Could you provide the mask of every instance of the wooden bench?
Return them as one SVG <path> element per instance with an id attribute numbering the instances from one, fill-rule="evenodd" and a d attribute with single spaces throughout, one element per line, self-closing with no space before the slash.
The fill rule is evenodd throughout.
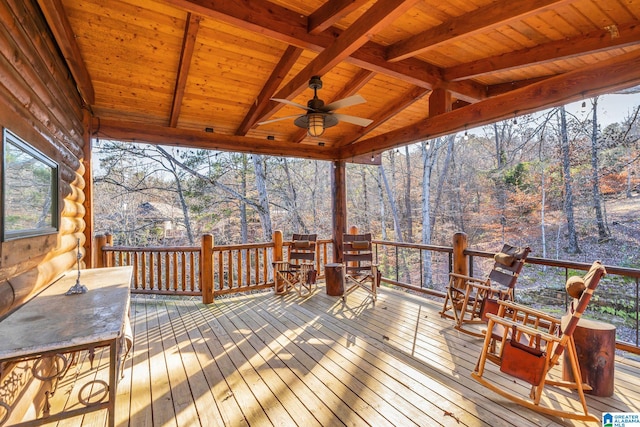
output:
<path id="1" fill-rule="evenodd" d="M 69 272 L 0 322 L 0 365 L 7 362 L 21 363 L 28 361 L 32 363 L 30 370 L 33 377 L 48 385 L 41 388 L 45 402 L 43 416 L 27 420 L 13 420 L 10 416 L 12 407 L 19 401 L 0 401 L 0 405 L 5 412 L 0 418 L 0 426 L 9 420 L 16 426 L 33 426 L 99 410 L 108 409 L 108 426 L 114 426 L 114 412 L 117 382 L 127 346 L 127 334 L 130 286 L 133 269 L 129 267 L 122 267 L 86 270 L 81 271 L 80 283 L 88 288 L 88 292 L 82 294 L 64 295 L 77 281 L 77 271 Z M 109 368 L 108 381 L 95 379 L 82 386 L 78 395 L 79 407 L 55 412 L 55 408 L 49 408 L 49 391 L 67 372 L 75 353 L 85 350 L 92 356 L 97 349 L 109 349 Z M 11 396 L 10 391 L 5 389 L 12 386 L 3 382 L 0 386 L 0 396 Z M 83 395 L 90 388 L 90 393 Z"/>

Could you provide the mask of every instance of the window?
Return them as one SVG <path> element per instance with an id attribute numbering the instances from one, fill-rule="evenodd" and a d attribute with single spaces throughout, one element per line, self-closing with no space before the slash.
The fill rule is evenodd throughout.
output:
<path id="1" fill-rule="evenodd" d="M 2 204 L 2 236 L 4 241 L 25 237 L 55 233 L 58 229 L 58 165 L 53 161 L 27 143 L 9 130 L 3 129 Z"/>

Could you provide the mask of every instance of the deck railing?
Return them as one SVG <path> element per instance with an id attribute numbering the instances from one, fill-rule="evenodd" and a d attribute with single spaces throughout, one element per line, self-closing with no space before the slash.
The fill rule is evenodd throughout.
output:
<path id="1" fill-rule="evenodd" d="M 287 259 L 290 242 L 285 242 L 277 231 L 272 242 L 253 244 L 215 246 L 210 235 L 203 236 L 201 247 L 132 247 L 112 246 L 110 236 L 98 236 L 98 266 L 134 265 L 132 292 L 172 295 L 200 295 L 205 302 L 212 302 L 216 296 L 274 287 L 272 262 Z M 455 269 L 454 262 L 463 262 L 468 266 L 469 274 L 488 272 L 493 261 L 493 253 L 462 248 L 374 240 L 375 255 L 385 283 L 436 298 L 443 298 L 449 273 Z M 590 305 L 589 315 L 617 326 L 619 338 L 617 348 L 640 353 L 640 269 L 606 266 L 608 274 L 601 284 Z M 529 257 L 516 287 L 516 300 L 562 315 L 568 302 L 563 284 L 570 275 L 582 275 L 589 268 L 591 263 L 584 263 Z M 320 279 L 324 278 L 324 265 L 333 262 L 332 240 L 317 240 L 316 267 Z M 465 261 L 454 261 L 456 251 L 464 255 Z"/>
<path id="2" fill-rule="evenodd" d="M 165 295 L 201 296 L 210 303 L 215 296 L 270 288 L 274 286 L 272 262 L 288 258 L 288 249 L 291 243 L 275 238 L 273 242 L 235 245 L 214 245 L 212 236 L 208 235 L 203 236 L 201 246 L 151 247 L 136 247 L 114 246 L 110 235 L 96 237 L 97 246 L 97 267 L 124 266 L 134 266 L 131 293 L 149 293 Z M 316 268 L 319 280 L 324 278 L 324 264 L 332 262 L 332 240 L 317 240 L 316 249 Z"/>

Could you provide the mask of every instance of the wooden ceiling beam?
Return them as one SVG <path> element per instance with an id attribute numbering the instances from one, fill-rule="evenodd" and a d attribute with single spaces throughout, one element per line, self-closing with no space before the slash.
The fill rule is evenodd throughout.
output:
<path id="1" fill-rule="evenodd" d="M 570 1 L 568 0 L 502 0 L 477 9 L 421 33 L 388 46 L 386 56 L 388 61 L 397 61 L 418 55 L 442 43 L 454 41 L 458 38 L 489 30 L 513 21 L 522 19 L 540 12 L 544 9 Z"/>
<path id="2" fill-rule="evenodd" d="M 235 135 L 245 135 L 255 125 L 263 111 L 269 103 L 271 98 L 302 53 L 303 49 L 295 46 L 289 45 L 264 85 L 254 104 L 253 104 L 237 130 Z"/>
<path id="3" fill-rule="evenodd" d="M 332 146 L 336 147 L 340 147 L 351 144 L 360 139 L 412 104 L 423 98 L 431 90 L 420 87 L 414 87 L 408 91 L 393 103 L 388 105 L 386 108 L 378 112 L 375 116 L 371 118 L 374 121 L 369 126 L 363 127 L 352 133 L 344 136 L 336 143 Z"/>
<path id="4" fill-rule="evenodd" d="M 278 98 L 291 100 L 307 88 L 309 80 L 316 75 L 321 76 L 329 71 L 366 43 L 371 35 L 376 33 L 392 22 L 414 5 L 419 0 L 386 0 L 378 2 L 371 7 L 348 28 L 337 37 L 333 43 L 321 52 L 275 94 L 274 98 Z M 261 119 L 270 116 L 275 109 L 280 108 L 281 103 L 272 101 L 265 110 L 266 114 Z"/>
<path id="5" fill-rule="evenodd" d="M 605 61 L 602 61 L 584 68 L 549 78 L 489 99 L 454 110 L 450 112 L 426 119 L 421 122 L 343 147 L 340 155 L 343 160 L 373 152 L 377 153 L 392 148 L 409 144 L 417 141 L 430 139 L 454 132 L 459 129 L 484 125 L 519 115 L 531 113 L 547 108 L 633 86 L 640 84 L 640 50 L 636 50 Z"/>
<path id="6" fill-rule="evenodd" d="M 191 148 L 233 152 L 304 158 L 329 161 L 337 159 L 335 150 L 329 147 L 320 147 L 316 145 L 300 144 L 241 136 L 210 133 L 199 130 L 182 129 L 131 122 L 108 120 L 101 120 L 94 118 L 92 124 L 92 129 L 96 129 L 94 136 L 105 139 Z"/>
<path id="7" fill-rule="evenodd" d="M 249 11 L 241 2 L 200 0 L 163 0 L 168 4 L 257 33 L 288 44 L 319 52 L 331 45 L 342 32 L 334 26 L 318 34 L 309 34 L 308 29 L 308 18 L 285 8 L 264 0 L 253 0 Z M 393 77 L 406 82 L 429 89 L 443 84 L 442 70 L 428 63 L 413 58 L 393 63 L 385 61 L 386 47 L 373 42 L 368 42 L 349 57 L 345 61 L 363 68 Z M 447 83 L 447 87 L 456 97 L 469 102 L 474 102 L 486 97 L 483 86 L 470 81 Z"/>
<path id="8" fill-rule="evenodd" d="M 187 80 L 192 59 L 196 39 L 199 28 L 199 24 L 202 18 L 189 12 L 188 11 L 186 22 L 180 58 L 174 92 L 169 122 L 169 127 L 176 127 L 178 122 L 185 90 Z"/>
<path id="9" fill-rule="evenodd" d="M 376 75 L 372 71 L 360 69 L 341 90 L 332 97 L 326 100 L 325 99 L 326 105 L 346 97 L 354 95 L 372 79 Z M 307 130 L 303 129 L 299 129 L 290 140 L 300 143 L 306 136 Z"/>
<path id="10" fill-rule="evenodd" d="M 370 0 L 330 0 L 325 3 L 308 17 L 308 32 L 311 34 L 318 34 L 329 28 L 343 17 L 356 10 L 368 2 Z"/>
<path id="11" fill-rule="evenodd" d="M 459 65 L 445 69 L 442 74 L 446 80 L 453 81 L 478 77 L 484 75 L 513 69 L 524 66 L 528 66 L 590 54 L 612 49 L 635 45 L 640 43 L 640 24 L 633 22 L 625 25 L 601 29 L 579 36 L 555 41 L 529 48 Z"/>
<path id="12" fill-rule="evenodd" d="M 87 68 L 85 64 L 74 34 L 63 7 L 61 0 L 38 0 L 38 3 L 45 17 L 75 81 L 79 92 L 84 101 L 88 105 L 93 105 L 95 102 L 95 94 L 92 82 Z"/>

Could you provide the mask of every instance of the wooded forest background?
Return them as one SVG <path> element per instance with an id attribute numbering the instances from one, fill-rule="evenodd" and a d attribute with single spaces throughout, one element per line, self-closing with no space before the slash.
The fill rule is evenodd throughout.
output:
<path id="1" fill-rule="evenodd" d="M 638 201 L 639 121 L 640 105 L 630 110 L 629 115 L 603 128 L 599 124 L 598 98 L 586 99 L 580 112 L 571 115 L 562 107 L 385 152 L 380 166 L 347 164 L 348 223 L 380 239 L 450 246 L 453 233 L 462 231 L 468 234 L 471 248 L 496 252 L 503 242 L 531 246 L 534 256 L 590 262 L 595 259 L 621 266 L 640 268 Z M 127 142 L 95 141 L 94 200 L 96 233 L 112 233 L 116 245 L 151 246 L 198 245 L 202 233 L 213 233 L 216 245 L 271 241 L 273 230 L 282 230 L 286 240 L 293 232 L 317 233 L 320 238 L 331 238 L 331 162 L 157 146 Z"/>

